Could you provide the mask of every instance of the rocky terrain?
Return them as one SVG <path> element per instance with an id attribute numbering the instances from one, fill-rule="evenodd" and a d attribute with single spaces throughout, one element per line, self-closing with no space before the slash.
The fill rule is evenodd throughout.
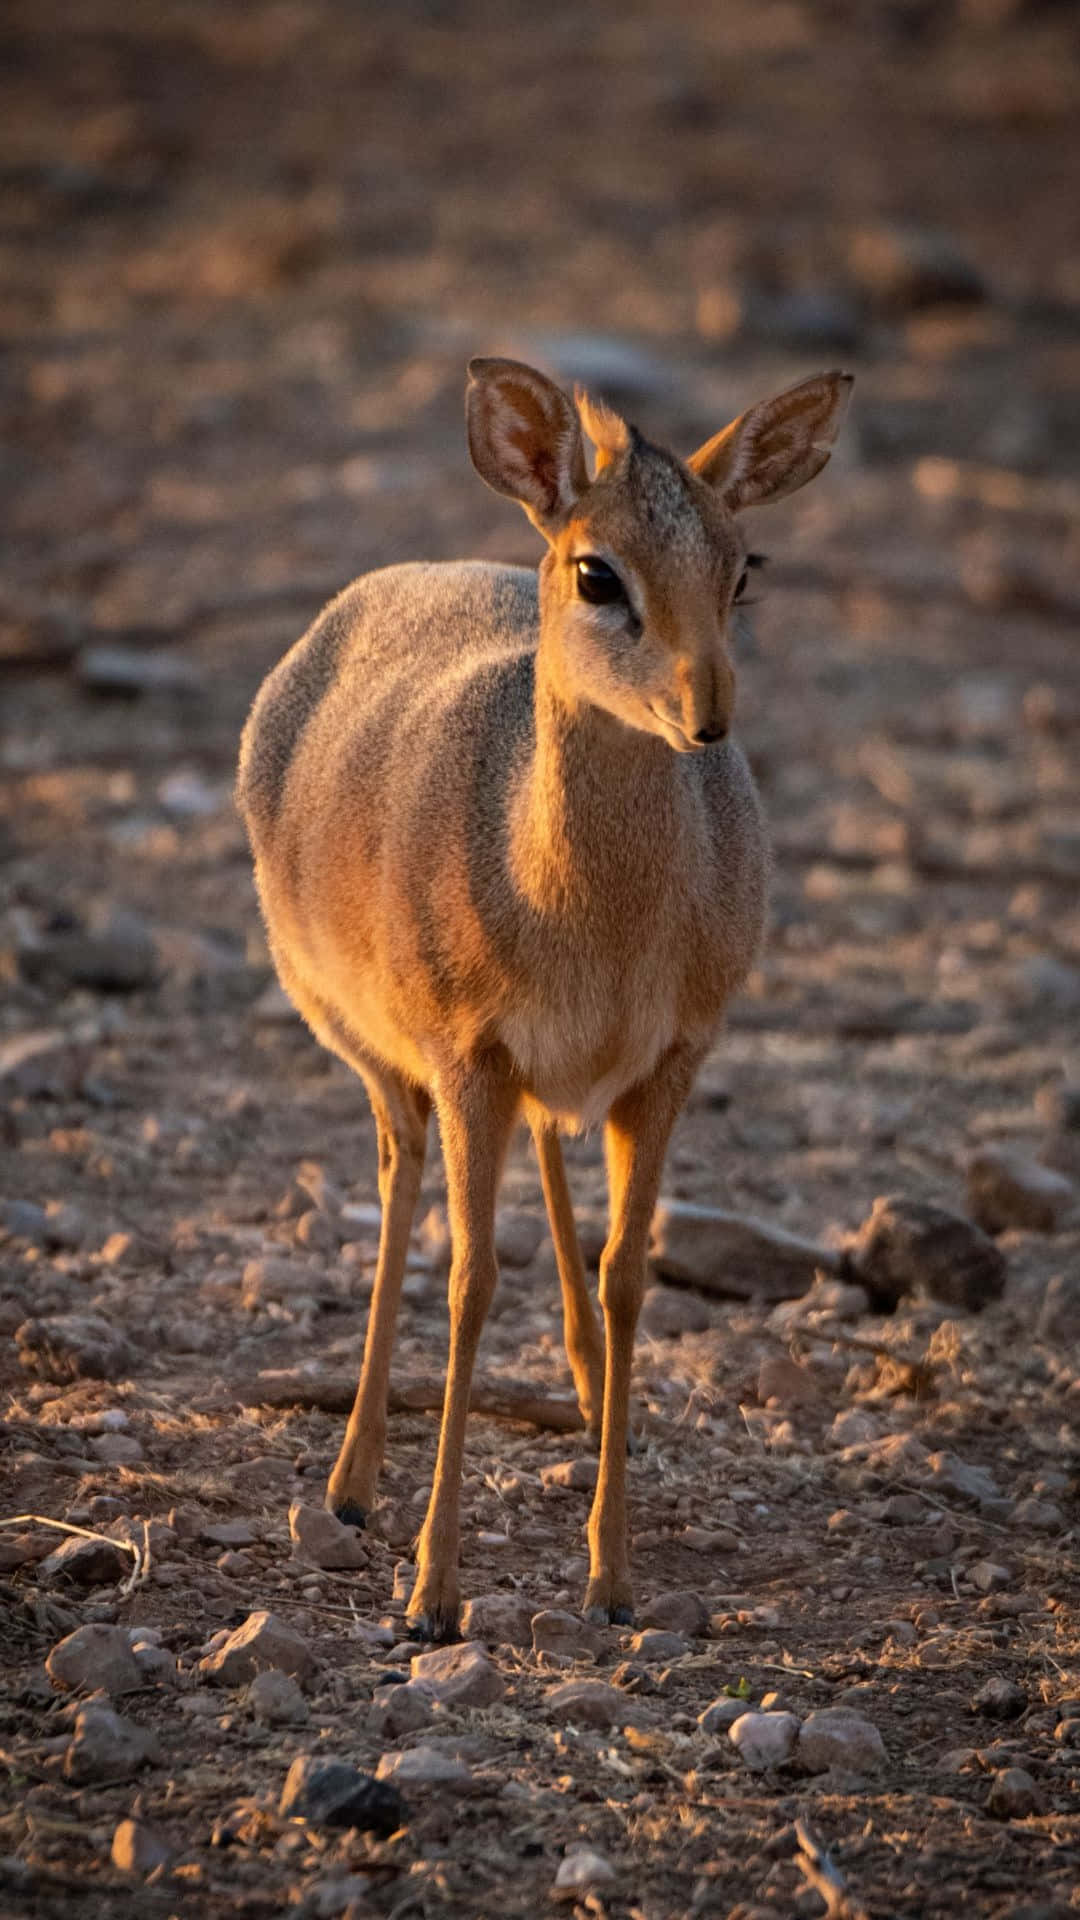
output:
<path id="1" fill-rule="evenodd" d="M 1080 751 L 1080 234 L 1076 10 L 1044 0 L 555 5 L 173 0 L 137 11 L 114 0 L 11 1 L 0 24 L 0 712 L 0 1915 L 391 1920 L 558 1912 L 620 1919 L 1059 1920 L 1080 1910 Z M 507 351 L 588 382 L 653 434 L 686 451 L 751 400 L 823 365 L 851 366 L 857 399 L 829 472 L 754 527 L 768 566 L 740 648 L 740 724 L 774 827 L 776 867 L 770 940 L 673 1141 L 635 1370 L 640 1446 L 630 1469 L 637 1626 L 595 1631 L 579 1617 L 594 1457 L 576 1426 L 538 1176 L 523 1139 L 510 1160 L 498 1230 L 503 1277 L 484 1341 L 465 1480 L 462 1645 L 426 1651 L 404 1639 L 412 1547 L 430 1484 L 445 1344 L 445 1191 L 434 1147 L 405 1288 L 382 1505 L 362 1535 L 319 1512 L 358 1366 L 378 1230 L 373 1131 L 360 1087 L 310 1040 L 273 983 L 231 787 L 238 732 L 258 681 L 332 592 L 364 568 L 410 557 L 538 555 L 532 531 L 469 472 L 460 417 L 465 358 Z M 590 1136 L 567 1147 L 590 1262 L 604 1238 L 602 1145 Z"/>

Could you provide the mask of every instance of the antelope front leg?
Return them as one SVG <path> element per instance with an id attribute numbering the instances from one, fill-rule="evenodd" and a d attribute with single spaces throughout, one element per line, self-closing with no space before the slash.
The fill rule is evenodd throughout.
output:
<path id="1" fill-rule="evenodd" d="M 584 1605 L 586 1618 L 598 1623 L 630 1624 L 634 1612 L 627 1543 L 626 1487 L 631 1368 L 636 1324 L 643 1291 L 649 1232 L 671 1130 L 690 1088 L 701 1055 L 674 1048 L 659 1064 L 650 1079 L 620 1098 L 610 1110 L 604 1136 L 610 1192 L 611 1230 L 600 1264 L 600 1296 L 606 1327 L 605 1388 L 598 1483 L 589 1522 L 590 1574 Z"/>
<path id="2" fill-rule="evenodd" d="M 430 1502 L 418 1544 L 416 1581 L 408 1612 L 411 1628 L 423 1638 L 452 1638 L 457 1629 L 460 1483 L 471 1376 L 480 1336 L 495 1288 L 497 1268 L 494 1246 L 494 1211 L 499 1176 L 520 1096 L 500 1059 L 487 1057 L 439 1076 L 436 1097 L 447 1177 L 452 1256 L 449 1284 L 450 1348 L 439 1447 Z"/>

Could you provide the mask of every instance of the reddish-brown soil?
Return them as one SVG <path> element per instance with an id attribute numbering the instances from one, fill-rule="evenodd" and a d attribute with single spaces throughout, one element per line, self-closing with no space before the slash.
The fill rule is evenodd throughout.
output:
<path id="1" fill-rule="evenodd" d="M 1080 470 L 1080 223 L 1076 9 L 1033 0 L 848 5 L 424 3 L 9 0 L 0 27 L 0 485 L 6 541 L 0 600 L 0 1151 L 1 1517 L 38 1516 L 0 1531 L 0 1915 L 337 1915 L 542 1915 L 563 1854 L 587 1840 L 615 1870 L 575 1911 L 625 1920 L 820 1914 L 797 1866 L 796 1820 L 807 1821 L 872 1920 L 1048 1919 L 1080 1909 L 1080 1614 L 1076 1488 L 1080 1242 L 1076 1224 L 1005 1232 L 1006 1298 L 976 1317 L 924 1302 L 785 1335 L 762 1304 L 680 1298 L 684 1333 L 642 1330 L 636 1371 L 644 1444 L 630 1468 L 637 1595 L 696 1592 L 713 1622 L 679 1657 L 635 1656 L 618 1630 L 578 1668 L 497 1647 L 505 1700 L 394 1740 L 374 1731 L 372 1700 L 392 1655 L 363 1629 L 404 1614 L 392 1594 L 429 1489 L 437 1416 L 394 1414 L 380 1506 L 357 1572 L 315 1574 L 290 1554 L 289 1502 L 320 1500 L 342 1417 L 312 1405 L 277 1406 L 261 1372 L 308 1367 L 312 1389 L 357 1367 L 374 1255 L 375 1143 L 361 1088 L 277 1007 L 231 783 L 239 730 L 257 683 L 328 595 L 364 568 L 407 557 L 537 557 L 536 537 L 469 472 L 460 419 L 468 353 L 504 350 L 588 380 L 651 432 L 687 450 L 751 399 L 825 364 L 857 372 L 852 418 L 828 473 L 754 528 L 771 561 L 740 672 L 740 723 L 774 827 L 777 861 L 769 945 L 672 1146 L 665 1189 L 836 1243 L 889 1191 L 966 1210 L 966 1159 L 1002 1141 L 1080 1181 L 1080 1140 L 1059 1091 L 1080 1081 Z M 586 1493 L 544 1489 L 539 1469 L 587 1451 L 583 1438 L 479 1417 L 470 1425 L 463 1552 L 465 1595 L 518 1590 L 533 1609 L 580 1603 Z M 64 1778 L 70 1702 L 44 1676 L 49 1646 L 86 1619 L 158 1627 L 180 1675 L 118 1703 L 162 1741 L 162 1762 L 118 1784 Z M 294 1755 L 322 1748 L 361 1767 L 419 1739 L 467 1760 L 475 1792 L 409 1791 L 407 1822 L 390 1840 L 279 1820 L 276 1801 Z M 882 1734 L 886 1764 L 868 1773 L 753 1772 L 697 1716 L 728 1687 L 794 1711 L 852 1703 Z M 241 1690 L 209 1694 L 194 1672 L 208 1637 L 267 1607 L 300 1631 L 319 1662 L 304 1727 L 265 1729 Z M 549 1252 L 505 1273 L 484 1341 L 482 1368 L 561 1396 L 568 1384 Z M 441 1167 L 433 1149 L 395 1366 L 400 1382 L 437 1375 L 445 1352 Z M 134 1535 L 172 1515 L 132 1591 L 48 1583 L 44 1518 Z M 569 1671 L 610 1679 L 625 1660 L 626 1726 L 559 1725 L 545 1701 Z M 124 1340 L 101 1377 L 67 1377 L 53 1340 L 20 1327 L 85 1314 Z M 136 1809 L 169 1854 L 148 1882 L 111 1864 L 114 1827 Z M 170 685 L 102 692 L 100 648 L 161 662 Z M 583 1214 L 603 1210 L 601 1142 L 568 1149 Z M 539 1180 L 522 1140 L 507 1173 L 506 1206 L 536 1213 Z M 994 1476 L 980 1503 L 927 1463 L 941 1452 Z M 994 1810 L 994 1783 L 1012 1766 L 1032 1776 L 1031 1810 Z M 975 1708 L 993 1676 L 1022 1690 L 1008 1721 Z M 225 1518 L 249 1522 L 253 1544 L 224 1551 L 200 1530 Z M 802 1371 L 768 1378 L 761 1362 L 791 1350 Z M 135 1448 L 103 1444 L 110 1409 Z"/>

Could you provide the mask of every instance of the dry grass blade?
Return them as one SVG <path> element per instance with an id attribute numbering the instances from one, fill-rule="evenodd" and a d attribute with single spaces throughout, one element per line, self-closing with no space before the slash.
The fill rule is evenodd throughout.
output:
<path id="1" fill-rule="evenodd" d="M 870 1920 L 865 1908 L 854 1905 L 849 1897 L 842 1877 L 826 1851 L 815 1837 L 805 1821 L 797 1820 L 794 1825 L 800 1851 L 796 1856 L 796 1864 L 807 1882 L 819 1895 L 825 1904 L 826 1920 Z"/>
<path id="2" fill-rule="evenodd" d="M 145 1579 L 149 1563 L 142 1550 L 131 1541 L 119 1540 L 98 1531 L 86 1529 L 74 1524 L 31 1513 L 25 1513 L 0 1519 L 0 1527 L 38 1525 L 71 1535 L 108 1544 L 131 1554 L 134 1561 L 132 1572 L 122 1583 L 119 1590 L 121 1597 L 126 1597 Z M 149 1551 L 148 1530 L 144 1522 L 144 1537 Z"/>

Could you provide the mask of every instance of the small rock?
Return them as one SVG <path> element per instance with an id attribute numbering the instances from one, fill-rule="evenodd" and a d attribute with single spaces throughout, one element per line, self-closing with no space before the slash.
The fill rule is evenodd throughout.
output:
<path id="1" fill-rule="evenodd" d="M 531 1623 L 533 1653 L 547 1653 L 576 1659 L 596 1655 L 605 1645 L 604 1632 L 576 1615 L 561 1609 L 546 1609 L 534 1614 Z"/>
<path id="2" fill-rule="evenodd" d="M 1052 1534 L 1064 1531 L 1067 1521 L 1063 1510 L 1056 1502 L 1043 1500 L 1035 1496 L 1029 1496 L 1015 1505 L 1012 1516 L 1012 1524 L 1022 1532 Z"/>
<path id="3" fill-rule="evenodd" d="M 142 1673 L 123 1628 L 102 1623 L 81 1625 L 53 1647 L 46 1660 L 46 1672 L 61 1689 L 80 1691 L 102 1689 L 112 1697 L 136 1690 L 144 1684 Z"/>
<path id="4" fill-rule="evenodd" d="M 666 1630 L 650 1628 L 635 1634 L 631 1640 L 629 1650 L 632 1654 L 651 1660 L 666 1662 L 681 1658 L 690 1651 L 689 1643 L 680 1634 Z"/>
<path id="5" fill-rule="evenodd" d="M 168 1650 L 160 1646 L 141 1643 L 133 1646 L 132 1650 L 145 1684 L 175 1686 L 179 1684 L 180 1676 L 175 1656 Z"/>
<path id="6" fill-rule="evenodd" d="M 11 1238 L 40 1246 L 45 1246 L 47 1216 L 44 1208 L 33 1202 L 17 1199 L 0 1201 L 0 1224 Z"/>
<path id="7" fill-rule="evenodd" d="M 422 1685 L 434 1699 L 445 1705 L 455 1707 L 488 1707 L 502 1700 L 506 1685 L 481 1645 L 467 1642 L 458 1645 L 439 1647 L 414 1656 L 411 1661 L 411 1678 Z"/>
<path id="8" fill-rule="evenodd" d="M 211 1682 L 220 1686 L 231 1687 L 248 1684 L 262 1668 L 274 1668 L 298 1678 L 310 1677 L 316 1670 L 317 1662 L 306 1642 L 293 1630 L 271 1613 L 257 1610 L 213 1652 L 199 1663 L 199 1670 Z"/>
<path id="9" fill-rule="evenodd" d="M 840 1270 L 840 1255 L 834 1250 L 811 1243 L 752 1217 L 672 1199 L 662 1199 L 653 1216 L 650 1255 L 655 1270 L 708 1292 L 744 1298 L 778 1300 L 806 1293 L 818 1268 L 832 1274 Z"/>
<path id="10" fill-rule="evenodd" d="M 14 1096 L 31 1099 L 43 1096 L 62 1097 L 75 1091 L 80 1079 L 84 1061 L 68 1034 L 59 1029 L 37 1029 L 0 1040 L 0 1099 L 7 1100 Z M 7 1212 L 16 1204 L 33 1204 L 8 1202 L 0 1211 L 0 1218 L 8 1225 Z M 39 1213 L 44 1223 L 44 1209 L 34 1208 Z M 9 1225 L 9 1231 L 17 1231 Z"/>
<path id="11" fill-rule="evenodd" d="M 847 1246 L 848 1256 L 857 1278 L 864 1284 L 876 1305 L 892 1310 L 906 1294 L 928 1297 L 975 1312 L 1002 1296 L 1007 1271 L 1002 1254 L 986 1234 L 963 1218 L 931 1203 L 914 1201 L 898 1195 L 876 1198 L 870 1215 Z"/>
<path id="12" fill-rule="evenodd" d="M 642 1333 L 657 1338 L 678 1338 L 684 1335 L 706 1331 L 713 1321 L 708 1303 L 689 1289 L 658 1284 L 646 1289 L 638 1322 Z"/>
<path id="13" fill-rule="evenodd" d="M 434 1717 L 431 1697 L 422 1685 L 411 1681 L 379 1687 L 372 1704 L 367 1723 L 372 1733 L 383 1740 L 397 1740 L 430 1724 Z"/>
<path id="14" fill-rule="evenodd" d="M 521 1595 L 497 1592 L 469 1599 L 462 1610 L 461 1631 L 465 1639 L 492 1645 L 525 1648 L 531 1646 L 533 1607 Z"/>
<path id="15" fill-rule="evenodd" d="M 309 1718 L 309 1707 L 295 1679 L 290 1675 L 275 1668 L 269 1668 L 256 1674 L 249 1687 L 247 1699 L 256 1720 L 268 1726 L 298 1726 L 306 1724 Z"/>
<path id="16" fill-rule="evenodd" d="M 112 1467 L 134 1465 L 143 1459 L 143 1447 L 134 1435 L 118 1432 L 107 1432 L 90 1438 L 89 1451 L 105 1465 Z"/>
<path id="17" fill-rule="evenodd" d="M 289 1508 L 289 1527 L 295 1553 L 320 1569 L 329 1570 L 353 1569 L 366 1563 L 367 1549 L 360 1533 L 353 1527 L 344 1525 L 334 1514 L 324 1508 L 295 1503 Z"/>
<path id="18" fill-rule="evenodd" d="M 1069 1178 L 1005 1148 L 985 1147 L 970 1157 L 967 1167 L 967 1193 L 974 1218 L 988 1233 L 1000 1233 L 1012 1227 L 1053 1234 L 1066 1224 L 1080 1201 L 1080 1192 Z"/>
<path id="19" fill-rule="evenodd" d="M 134 698 L 148 693 L 163 694 L 190 694 L 200 691 L 205 683 L 195 662 L 181 655 L 159 651 L 149 651 L 118 644 L 83 647 L 78 656 L 78 676 L 84 688 L 96 694 L 125 698 Z"/>
<path id="20" fill-rule="evenodd" d="M 608 1729 L 626 1712 L 626 1703 L 618 1689 L 603 1681 L 590 1679 L 571 1679 L 554 1688 L 545 1696 L 544 1703 L 547 1710 L 559 1723 Z"/>
<path id="21" fill-rule="evenodd" d="M 88 1539 L 72 1536 L 40 1563 L 40 1575 L 49 1580 L 63 1580 L 85 1586 L 105 1584 L 120 1580 L 132 1571 L 133 1557 L 114 1542 L 103 1538 Z"/>
<path id="22" fill-rule="evenodd" d="M 1054 1738 L 1056 1744 L 1069 1747 L 1080 1747 L 1080 1718 L 1067 1718 L 1060 1721 L 1055 1729 Z"/>
<path id="23" fill-rule="evenodd" d="M 576 1900 L 579 1895 L 591 1889 L 610 1885 L 616 1878 L 615 1870 L 606 1857 L 592 1849 L 581 1847 L 566 1854 L 557 1871 L 552 1891 L 555 1898 Z"/>
<path id="24" fill-rule="evenodd" d="M 936 1491 L 949 1493 L 966 1502 L 984 1508 L 1001 1500 L 1000 1490 L 988 1470 L 963 1461 L 956 1456 L 946 1452 L 930 1454 L 927 1462 L 932 1483 Z"/>
<path id="25" fill-rule="evenodd" d="M 1027 1696 L 1023 1689 L 1013 1681 L 1001 1676 L 992 1676 L 975 1695 L 972 1703 L 974 1712 L 993 1718 L 1007 1720 L 1016 1719 L 1025 1712 L 1028 1704 Z"/>
<path id="26" fill-rule="evenodd" d="M 155 984 L 161 971 L 157 952 L 148 930 L 134 915 L 118 916 L 116 927 L 97 933 L 75 930 L 42 936 L 18 948 L 19 969 L 24 978 L 42 986 L 63 985 L 83 986 L 102 993 L 127 993 Z"/>
<path id="27" fill-rule="evenodd" d="M 62 1314 L 24 1322 L 16 1331 L 15 1340 L 20 1362 L 24 1369 L 56 1383 L 65 1383 L 81 1378 L 103 1378 L 114 1380 L 125 1377 L 134 1362 L 134 1350 L 125 1335 L 97 1316 L 78 1314 Z"/>
<path id="28" fill-rule="evenodd" d="M 864 1286 L 838 1279 L 818 1276 L 809 1290 L 799 1299 L 780 1302 L 769 1315 L 765 1324 L 768 1330 L 785 1337 L 800 1326 L 813 1326 L 833 1321 L 854 1321 L 865 1317 L 870 1311 L 871 1303 L 869 1292 Z"/>
<path id="29" fill-rule="evenodd" d="M 461 1760 L 432 1747 L 421 1744 L 401 1752 L 385 1753 L 379 1758 L 375 1777 L 381 1781 L 390 1781 L 400 1789 L 432 1790 L 454 1794 L 468 1793 L 473 1790 L 474 1782 L 470 1769 Z"/>
<path id="30" fill-rule="evenodd" d="M 800 1763 L 808 1772 L 819 1773 L 834 1768 L 855 1772 L 876 1771 L 886 1764 L 886 1752 L 878 1729 L 861 1714 L 844 1707 L 820 1709 L 809 1714 L 799 1730 L 797 1754 Z"/>
<path id="31" fill-rule="evenodd" d="M 1036 1326 L 1037 1338 L 1052 1344 L 1067 1346 L 1080 1342 L 1080 1273 L 1062 1272 L 1051 1277 L 1046 1287 Z"/>
<path id="32" fill-rule="evenodd" d="M 225 1548 L 244 1548 L 256 1544 L 257 1535 L 246 1520 L 234 1519 L 200 1525 L 198 1537 L 204 1543 Z"/>
<path id="33" fill-rule="evenodd" d="M 297 1920 L 366 1920 L 374 1911 L 368 1900 L 371 1882 L 368 1875 L 332 1872 L 310 1884 L 298 1907 L 293 1910 Z"/>
<path id="34" fill-rule="evenodd" d="M 343 1761 L 321 1755 L 296 1757 L 284 1782 L 278 1810 L 282 1817 L 300 1817 L 316 1825 L 372 1831 L 385 1836 L 401 1827 L 407 1818 L 406 1807 L 397 1789 L 388 1782 L 380 1781 Z"/>
<path id="35" fill-rule="evenodd" d="M 1006 1567 L 988 1560 L 982 1560 L 972 1563 L 967 1569 L 967 1578 L 976 1591 L 985 1594 L 1007 1589 L 1012 1580 L 1011 1571 Z"/>
<path id="36" fill-rule="evenodd" d="M 690 1638 L 702 1637 L 708 1632 L 709 1610 L 703 1598 L 695 1592 L 681 1590 L 659 1595 L 647 1603 L 640 1613 L 641 1626 L 661 1629 Z"/>
<path id="37" fill-rule="evenodd" d="M 1041 1803 L 1037 1786 L 1029 1772 L 1014 1766 L 1005 1770 L 996 1776 L 990 1788 L 986 1803 L 988 1812 L 994 1817 L 1002 1819 L 1023 1818 L 1039 1811 Z"/>
<path id="38" fill-rule="evenodd" d="M 774 1400 L 779 1406 L 791 1408 L 819 1406 L 822 1400 L 821 1388 L 807 1367 L 782 1354 L 769 1354 L 760 1364 L 757 1386 L 758 1401 L 763 1405 Z"/>
<path id="39" fill-rule="evenodd" d="M 113 1835 L 111 1850 L 112 1864 L 121 1872 L 145 1876 L 169 1859 L 169 1850 L 162 1838 L 145 1822 L 132 1818 L 126 1818 L 118 1823 Z"/>
<path id="40" fill-rule="evenodd" d="M 596 1460 L 582 1455 L 569 1460 L 542 1467 L 540 1476 L 543 1487 L 589 1492 L 595 1490 L 598 1477 L 598 1464 Z"/>
<path id="41" fill-rule="evenodd" d="M 738 1535 L 727 1527 L 711 1528 L 687 1525 L 678 1536 L 679 1544 L 692 1551 L 712 1556 L 729 1555 L 739 1552 L 740 1544 Z"/>
<path id="42" fill-rule="evenodd" d="M 739 1752 L 740 1757 L 752 1771 L 762 1771 L 786 1765 L 792 1757 L 799 1728 L 798 1718 L 790 1712 L 767 1713 L 744 1710 L 729 1727 L 729 1738 Z"/>
<path id="43" fill-rule="evenodd" d="M 510 1268 L 526 1268 L 535 1257 L 546 1232 L 546 1223 L 542 1215 L 518 1209 L 500 1209 L 496 1215 L 495 1232 L 495 1251 L 500 1264 Z"/>
<path id="44" fill-rule="evenodd" d="M 698 1718 L 698 1725 L 706 1734 L 717 1734 L 728 1729 L 747 1712 L 746 1701 L 723 1695 L 705 1708 Z"/>
<path id="45" fill-rule="evenodd" d="M 77 1713 L 72 1740 L 66 1751 L 63 1768 L 65 1778 L 75 1784 L 114 1782 L 127 1779 L 143 1766 L 163 1764 L 163 1756 L 155 1737 L 103 1704 L 91 1701 Z"/>

